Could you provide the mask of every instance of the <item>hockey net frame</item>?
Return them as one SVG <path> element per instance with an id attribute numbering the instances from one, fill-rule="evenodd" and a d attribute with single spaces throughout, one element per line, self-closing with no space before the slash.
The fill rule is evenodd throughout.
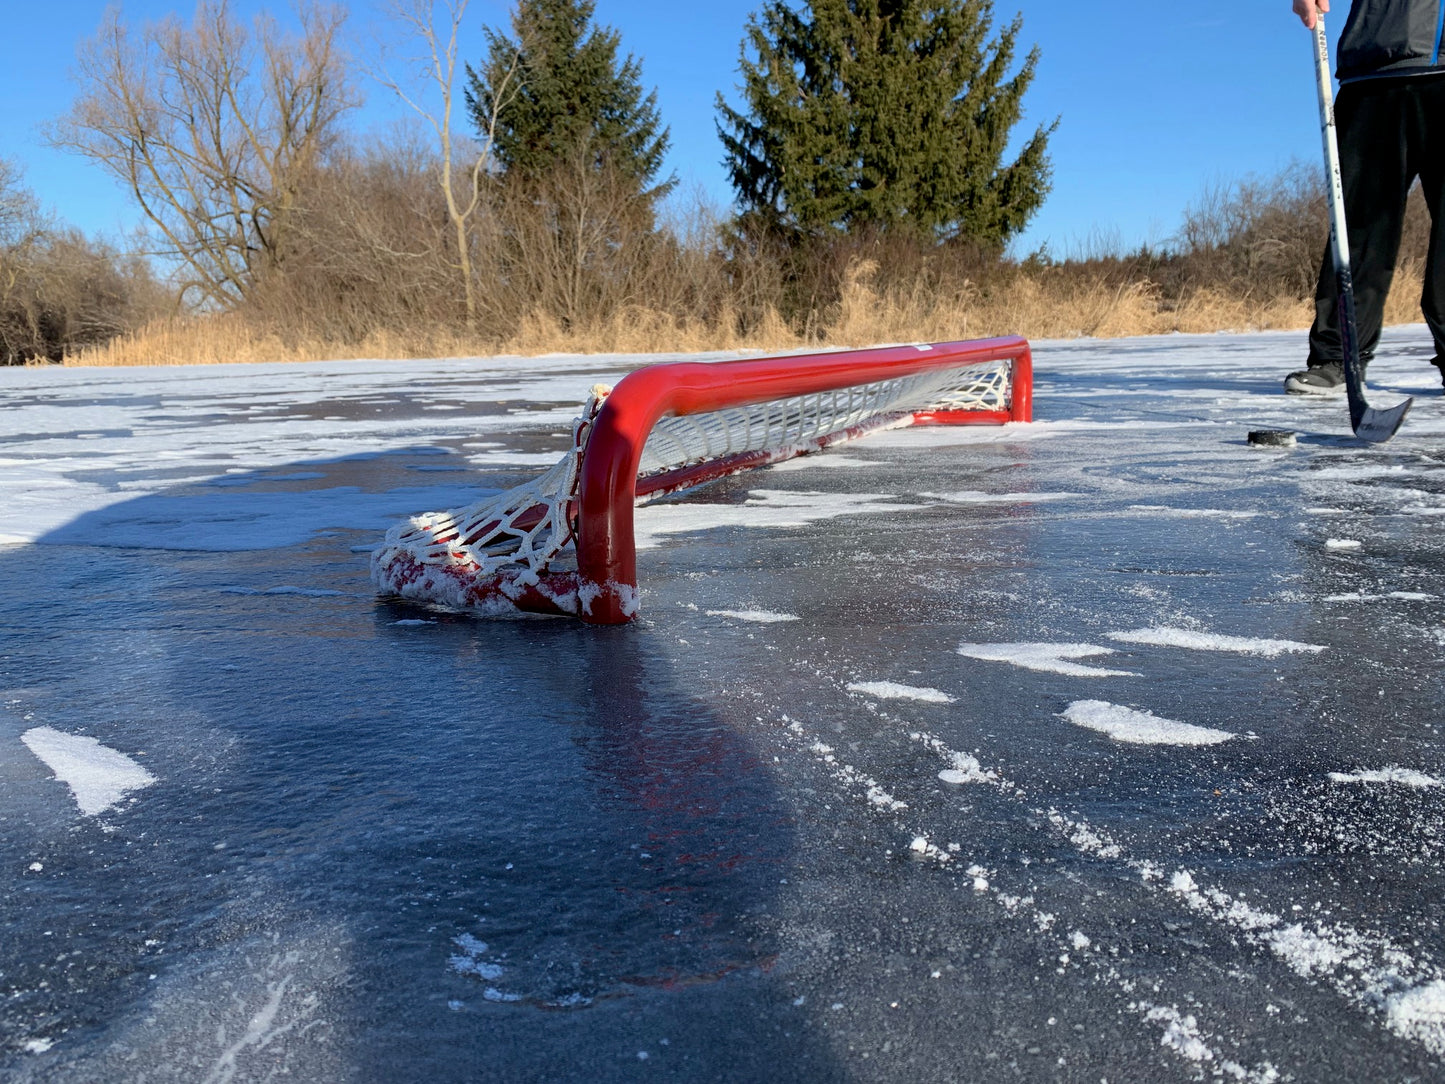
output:
<path id="1" fill-rule="evenodd" d="M 384 593 L 452 609 L 492 614 L 519 611 L 577 616 L 590 623 L 621 624 L 637 616 L 638 594 L 633 526 L 635 504 L 744 470 L 801 455 L 884 428 L 908 425 L 1004 424 L 1032 419 L 1032 358 L 1026 339 L 1012 337 L 720 362 L 663 363 L 633 371 L 613 389 L 595 386 L 572 431 L 572 446 L 555 466 L 533 481 L 465 508 L 415 517 L 393 528 L 372 555 L 372 578 Z"/>

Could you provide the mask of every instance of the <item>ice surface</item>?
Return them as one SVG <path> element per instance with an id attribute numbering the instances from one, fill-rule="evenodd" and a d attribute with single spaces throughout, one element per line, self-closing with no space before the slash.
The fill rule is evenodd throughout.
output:
<path id="1" fill-rule="evenodd" d="M 50 1083 L 129 1078 L 142 1063 L 159 1079 L 346 1079 L 634 1079 L 640 1051 L 662 1076 L 724 1063 L 740 1079 L 946 1079 L 969 1067 L 1031 1080 L 1166 1079 L 1433 1079 L 1445 1054 L 1445 945 L 1434 918 L 1445 883 L 1445 811 L 1441 810 L 1445 423 L 1427 331 L 1391 328 L 1371 369 L 1373 399 L 1422 396 L 1396 440 L 1371 448 L 1350 439 L 1343 405 L 1282 396 L 1277 381 L 1299 363 L 1300 334 L 1036 343 L 1038 422 L 999 428 L 899 430 L 641 508 L 641 621 L 606 631 L 555 621 L 486 622 L 375 600 L 363 556 L 390 521 L 514 486 L 556 456 L 586 387 L 641 358 L 464 359 L 144 371 L 0 370 L 0 527 L 6 619 L 0 651 L 0 841 L 15 884 L 0 906 L 7 934 L 0 1077 Z M 70 751 L 109 787 L 80 818 L 21 735 L 82 728 L 91 743 Z M 1244 443 L 1250 428 L 1297 430 L 1297 447 L 1262 453 Z"/>

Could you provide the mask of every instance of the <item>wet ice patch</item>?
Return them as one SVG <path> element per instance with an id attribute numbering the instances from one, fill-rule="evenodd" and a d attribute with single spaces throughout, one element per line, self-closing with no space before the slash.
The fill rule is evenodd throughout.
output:
<path id="1" fill-rule="evenodd" d="M 1164 627 L 1156 627 L 1122 632 L 1109 632 L 1110 638 L 1122 642 L 1155 646 L 1175 647 L 1196 650 L 1220 651 L 1272 657 L 1285 653 L 1304 652 L 1316 653 L 1326 649 L 1322 646 L 1286 640 L 1249 638 Z"/>
<path id="2" fill-rule="evenodd" d="M 930 703 L 954 703 L 954 697 L 938 689 L 912 686 L 888 681 L 854 682 L 847 685 L 846 690 L 882 699 L 908 699 Z"/>
<path id="3" fill-rule="evenodd" d="M 797 615 L 759 610 L 709 610 L 705 612 L 709 616 L 723 617 L 735 620 L 758 623 L 779 623 L 801 620 Z"/>
<path id="4" fill-rule="evenodd" d="M 1417 771 L 1396 766 L 1391 766 L 1378 770 L 1362 770 L 1352 773 L 1330 772 L 1328 778 L 1335 783 L 1390 784 L 1402 785 L 1417 788 L 1431 788 L 1445 786 L 1445 782 L 1437 778 Z"/>
<path id="5" fill-rule="evenodd" d="M 1232 733 L 1167 719 L 1148 712 L 1096 700 L 1073 701 L 1061 715 L 1076 725 L 1107 734 L 1113 740 L 1134 744 L 1197 746 L 1218 744 L 1234 737 Z"/>
<path id="6" fill-rule="evenodd" d="M 959 645 L 957 653 L 966 657 L 983 660 L 1004 662 L 1027 669 L 1081 677 L 1140 676 L 1133 672 L 1084 665 L 1072 660 L 1114 653 L 1112 648 L 1082 643 L 1052 643 L 1016 642 L 991 644 L 965 643 Z"/>
<path id="7" fill-rule="evenodd" d="M 129 793 L 156 783 L 155 777 L 130 757 L 103 745 L 96 739 L 88 736 L 67 734 L 49 727 L 38 727 L 21 734 L 21 740 L 54 774 L 56 778 L 68 785 L 83 815 L 96 816 L 116 805 Z"/>

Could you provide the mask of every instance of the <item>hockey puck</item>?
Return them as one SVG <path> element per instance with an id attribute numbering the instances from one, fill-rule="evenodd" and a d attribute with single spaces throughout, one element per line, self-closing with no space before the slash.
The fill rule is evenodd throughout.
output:
<path id="1" fill-rule="evenodd" d="M 1255 446 L 1292 447 L 1296 445 L 1296 432 L 1286 430 L 1257 430 L 1248 432 L 1248 443 Z"/>

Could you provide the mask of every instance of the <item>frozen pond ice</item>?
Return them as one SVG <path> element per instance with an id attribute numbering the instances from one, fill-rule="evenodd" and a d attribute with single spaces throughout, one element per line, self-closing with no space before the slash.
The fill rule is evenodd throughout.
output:
<path id="1" fill-rule="evenodd" d="M 1421 396 L 1397 439 L 1371 448 L 1349 439 L 1343 402 L 1286 398 L 1278 380 L 1299 361 L 1302 335 L 1232 335 L 1037 344 L 1036 423 L 999 429 L 897 431 L 672 499 L 640 512 L 642 620 L 615 630 L 544 619 L 485 621 L 378 601 L 367 584 L 366 553 L 391 521 L 518 484 L 560 452 L 585 389 L 648 359 L 559 357 L 144 370 L 0 369 L 0 562 L 0 853 L 5 857 L 0 1072 L 5 1080 L 630 1080 L 661 1073 L 685 1079 L 1426 1080 L 1443 1072 L 1441 653 L 1445 653 L 1445 412 L 1424 328 L 1391 329 L 1371 372 L 1373 397 Z M 1297 430 L 1294 448 L 1249 447 L 1256 428 Z"/>

